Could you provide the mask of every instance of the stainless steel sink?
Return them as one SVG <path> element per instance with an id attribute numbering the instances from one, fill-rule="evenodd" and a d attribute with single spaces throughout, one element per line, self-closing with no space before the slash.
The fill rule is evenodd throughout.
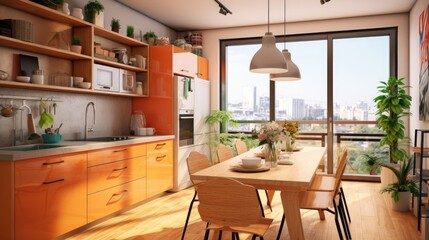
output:
<path id="1" fill-rule="evenodd" d="M 108 136 L 110 137 L 106 137 L 88 138 L 86 141 L 103 142 L 121 141 L 126 140 L 133 139 L 127 136 Z M 84 141 L 86 140 L 81 139 L 79 140 L 70 140 L 73 141 Z"/>
<path id="2" fill-rule="evenodd" d="M 36 144 L 34 145 L 25 145 L 8 147 L 0 148 L 0 151 L 29 151 L 40 150 L 49 149 L 63 147 L 65 146 L 61 145 L 56 145 L 40 144 Z"/>

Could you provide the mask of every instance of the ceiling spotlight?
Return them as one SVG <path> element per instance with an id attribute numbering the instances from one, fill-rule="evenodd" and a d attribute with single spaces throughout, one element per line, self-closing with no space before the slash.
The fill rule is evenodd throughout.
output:
<path id="1" fill-rule="evenodd" d="M 214 0 L 219 6 L 220 7 L 219 12 L 220 14 L 227 15 L 228 13 L 231 14 L 233 13 L 227 8 L 218 0 Z"/>
<path id="2" fill-rule="evenodd" d="M 322 5 L 330 1 L 331 0 L 320 0 L 320 2 Z"/>

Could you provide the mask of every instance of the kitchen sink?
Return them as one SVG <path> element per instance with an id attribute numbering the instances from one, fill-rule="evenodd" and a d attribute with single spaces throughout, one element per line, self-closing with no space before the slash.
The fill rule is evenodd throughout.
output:
<path id="1" fill-rule="evenodd" d="M 63 147 L 65 146 L 61 145 L 54 145 L 40 144 L 36 144 L 34 145 L 25 145 L 8 147 L 0 148 L 0 151 L 27 151 L 40 150 L 49 149 Z"/>
<path id="2" fill-rule="evenodd" d="M 133 139 L 127 136 L 109 136 L 107 137 L 102 137 L 92 138 L 88 138 L 86 141 L 104 142 L 108 142 L 119 141 Z M 73 141 L 84 141 L 86 140 L 80 139 L 78 140 L 70 140 Z"/>

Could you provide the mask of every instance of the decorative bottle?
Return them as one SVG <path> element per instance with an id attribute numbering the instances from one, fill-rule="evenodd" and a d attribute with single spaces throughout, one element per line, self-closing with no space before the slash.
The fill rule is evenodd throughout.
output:
<path id="1" fill-rule="evenodd" d="M 71 13 L 72 16 L 77 18 L 83 20 L 84 18 L 82 11 L 82 9 L 80 8 L 73 8 L 72 12 Z"/>
<path id="2" fill-rule="evenodd" d="M 62 10 L 64 14 L 69 15 L 70 15 L 70 12 L 68 3 L 64 2 L 63 5 Z"/>

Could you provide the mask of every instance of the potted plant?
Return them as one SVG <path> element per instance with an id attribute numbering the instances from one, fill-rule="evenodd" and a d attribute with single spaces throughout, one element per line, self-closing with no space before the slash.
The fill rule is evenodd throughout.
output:
<path id="1" fill-rule="evenodd" d="M 403 140 L 406 139 L 405 132 L 405 125 L 401 118 L 411 114 L 407 111 L 410 107 L 412 98 L 406 91 L 409 87 L 404 84 L 404 78 L 397 79 L 396 77 L 391 77 L 385 82 L 381 81 L 378 90 L 381 94 L 374 99 L 377 109 L 377 120 L 378 126 L 387 134 L 380 140 L 380 146 L 385 144 L 389 146 L 390 154 L 390 162 L 395 163 L 405 158 L 406 156 L 406 151 L 399 147 L 399 140 Z"/>
<path id="2" fill-rule="evenodd" d="M 73 36 L 71 42 L 71 51 L 77 53 L 79 53 L 80 54 L 82 50 L 81 41 L 80 37 L 76 36 Z"/>
<path id="3" fill-rule="evenodd" d="M 146 43 L 148 43 L 150 45 L 155 45 L 156 39 L 157 39 L 157 35 L 152 31 L 150 31 L 146 32 L 143 36 L 143 37 Z"/>
<path id="4" fill-rule="evenodd" d="M 126 30 L 128 38 L 129 37 L 134 38 L 134 26 L 130 25 L 127 25 L 127 30 Z"/>
<path id="5" fill-rule="evenodd" d="M 120 25 L 119 19 L 113 18 L 112 17 L 111 24 L 111 30 L 115 32 L 119 33 Z"/>
<path id="6" fill-rule="evenodd" d="M 101 3 L 96 0 L 90 0 L 84 7 L 84 12 L 85 20 L 89 22 L 93 23 L 99 26 L 104 27 L 104 7 Z"/>
<path id="7" fill-rule="evenodd" d="M 380 171 L 380 165 L 377 163 L 382 160 L 374 153 L 362 153 L 364 154 L 359 155 L 354 162 L 352 168 L 357 168 L 359 172 L 363 172 L 372 175 L 377 175 Z"/>
<path id="8" fill-rule="evenodd" d="M 419 189 L 415 181 L 408 176 L 413 168 L 413 161 L 412 157 L 408 157 L 398 163 L 399 167 L 395 164 L 389 163 L 378 163 L 384 167 L 391 170 L 395 175 L 398 180 L 394 182 L 389 184 L 384 188 L 382 190 L 383 194 L 385 192 L 390 193 L 393 200 L 393 210 L 400 211 L 409 211 L 409 203 L 411 192 L 414 196 L 419 194 Z"/>

